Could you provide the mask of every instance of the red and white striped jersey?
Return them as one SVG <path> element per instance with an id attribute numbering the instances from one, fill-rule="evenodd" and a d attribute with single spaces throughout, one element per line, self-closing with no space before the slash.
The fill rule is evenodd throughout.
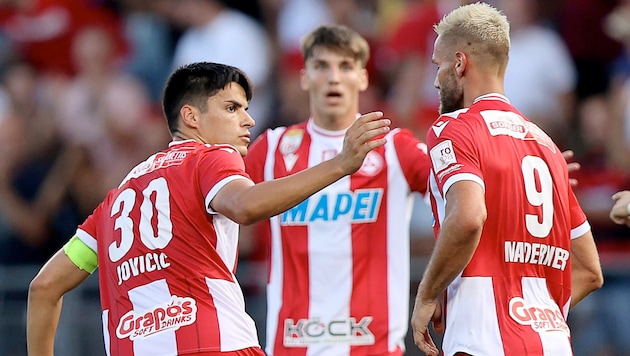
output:
<path id="1" fill-rule="evenodd" d="M 487 216 L 479 244 L 469 264 L 447 289 L 445 297 L 446 330 L 442 348 L 447 356 L 459 351 L 477 355 L 571 355 L 570 334 L 566 321 L 571 295 L 570 240 L 588 232 L 590 227 L 569 183 L 566 162 L 558 148 L 546 134 L 517 111 L 503 95 L 489 94 L 476 99 L 470 107 L 443 115 L 437 119 L 426 135 L 432 166 L 430 180 L 431 204 L 436 219 L 435 232 L 437 237 L 445 214 L 445 196 L 450 186 L 461 180 L 475 181 L 484 187 Z"/>
<path id="2" fill-rule="evenodd" d="M 117 188 L 110 191 L 105 199 L 78 229 L 77 236 L 98 253 L 100 290 L 105 347 L 108 355 L 179 355 L 200 352 L 230 351 L 259 346 L 254 322 L 245 312 L 243 295 L 235 276 L 237 252 L 238 225 L 224 216 L 213 211 L 209 204 L 217 192 L 228 182 L 238 179 L 248 179 L 242 158 L 236 149 L 227 145 L 206 145 L 193 141 L 172 142 L 169 148 L 155 154 L 135 167 Z"/>
<path id="3" fill-rule="evenodd" d="M 268 307 L 267 311 L 266 348 L 267 355 L 384 355 L 402 352 L 408 323 L 409 287 L 409 224 L 413 202 L 411 192 L 425 193 L 430 166 L 425 145 L 416 139 L 406 130 L 395 129 L 388 133 L 386 145 L 369 153 L 359 171 L 334 183 L 288 211 L 269 220 L 271 237 L 270 272 L 267 288 Z M 269 130 L 258 138 L 245 158 L 246 169 L 255 182 L 282 177 L 308 168 L 337 155 L 342 150 L 345 131 L 328 131 L 315 126 L 310 120 L 296 125 Z"/>

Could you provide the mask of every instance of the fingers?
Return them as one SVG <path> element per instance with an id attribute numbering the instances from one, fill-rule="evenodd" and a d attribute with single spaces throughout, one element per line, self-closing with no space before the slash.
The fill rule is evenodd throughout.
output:
<path id="1" fill-rule="evenodd" d="M 411 326 L 412 326 L 414 342 L 419 349 L 426 355 L 431 356 L 438 356 L 438 349 L 432 339 L 428 330 L 428 325 L 430 321 L 441 320 L 441 308 L 438 301 L 422 302 L 416 299 L 411 319 Z"/>
<path id="2" fill-rule="evenodd" d="M 433 324 L 433 328 L 436 332 L 440 333 L 444 333 L 445 327 L 444 323 L 442 321 L 442 309 L 441 304 L 438 300 L 437 304 L 438 303 L 431 320 Z"/>
<path id="3" fill-rule="evenodd" d="M 562 152 L 563 157 L 568 161 L 570 159 L 574 157 L 574 152 L 571 150 L 566 150 Z"/>
<path id="4" fill-rule="evenodd" d="M 391 120 L 382 118 L 383 112 L 377 111 L 363 115 L 356 120 L 346 133 L 342 151 L 337 157 L 341 163 L 344 171 L 348 174 L 352 174 L 358 170 L 369 151 L 386 144 L 386 139 L 382 136 L 390 131 Z"/>
<path id="5" fill-rule="evenodd" d="M 424 331 L 420 332 L 419 330 L 415 330 L 413 335 L 414 337 L 414 341 L 416 345 L 425 355 L 430 356 L 438 356 L 438 350 L 429 333 L 427 328 L 425 326 Z"/>
<path id="6" fill-rule="evenodd" d="M 383 114 L 382 112 L 372 112 L 367 114 L 363 115 L 356 121 L 351 129 L 355 127 L 358 131 L 359 139 L 363 142 L 367 142 L 377 136 L 387 133 L 390 129 L 391 120 L 384 118 L 382 118 Z"/>
<path id="7" fill-rule="evenodd" d="M 568 170 L 570 172 L 574 172 L 578 171 L 581 167 L 581 165 L 577 162 L 572 162 L 567 164 Z"/>
<path id="8" fill-rule="evenodd" d="M 613 194 L 612 198 L 615 202 L 616 201 L 620 199 L 626 195 L 630 195 L 630 191 L 626 190 L 622 191 L 620 191 L 614 194 Z"/>
<path id="9" fill-rule="evenodd" d="M 386 143 L 386 139 L 381 137 L 377 139 L 374 138 L 385 134 L 390 131 L 391 119 L 382 118 L 383 112 L 377 111 L 363 115 L 357 119 L 349 129 L 346 135 L 348 139 L 358 145 L 359 153 L 364 154 L 371 150 L 384 145 Z"/>

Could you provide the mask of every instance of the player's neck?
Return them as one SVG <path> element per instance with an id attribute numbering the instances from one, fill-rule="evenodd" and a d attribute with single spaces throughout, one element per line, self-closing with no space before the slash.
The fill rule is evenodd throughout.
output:
<path id="1" fill-rule="evenodd" d="M 349 128 L 356 119 L 358 117 L 357 114 L 351 115 L 337 116 L 329 115 L 329 116 L 313 114 L 312 118 L 315 125 L 323 129 L 331 131 L 340 131 Z"/>

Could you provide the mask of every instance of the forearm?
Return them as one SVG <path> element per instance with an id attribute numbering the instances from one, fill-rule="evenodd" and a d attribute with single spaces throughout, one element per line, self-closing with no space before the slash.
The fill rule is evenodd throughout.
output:
<path id="1" fill-rule="evenodd" d="M 27 347 L 29 356 L 45 356 L 54 354 L 54 340 L 56 331 L 60 316 L 62 304 L 62 298 L 51 298 L 44 292 L 36 290 L 30 290 L 28 299 L 27 320 Z"/>
<path id="2" fill-rule="evenodd" d="M 445 220 L 446 224 L 444 225 L 436 242 L 435 248 L 431 257 L 419 286 L 418 291 L 417 298 L 427 301 L 437 299 L 454 279 L 461 273 L 472 257 L 477 246 L 481 230 L 468 232 L 458 231 L 456 223 L 450 224 Z"/>
<path id="3" fill-rule="evenodd" d="M 599 283 L 598 279 L 594 275 L 594 274 L 584 270 L 575 271 L 575 269 L 572 273 L 572 280 L 571 301 L 570 308 L 572 308 L 582 301 L 586 297 L 594 291 L 601 287 L 601 283 Z"/>
<path id="4" fill-rule="evenodd" d="M 266 181 L 241 190 L 233 195 L 233 199 L 226 200 L 215 197 L 212 204 L 215 210 L 221 211 L 232 220 L 244 225 L 248 225 L 279 214 L 295 206 L 317 192 L 348 174 L 339 163 L 335 157 L 307 170 L 279 179 Z"/>
<path id="5" fill-rule="evenodd" d="M 571 302 L 570 308 L 576 305 L 592 292 L 600 288 L 603 284 L 603 274 L 596 246 L 591 231 L 571 241 L 571 275 L 572 281 Z"/>
<path id="6" fill-rule="evenodd" d="M 63 250 L 59 250 L 42 268 L 29 285 L 27 313 L 27 346 L 29 356 L 53 355 L 54 339 L 61 312 L 63 295 L 77 286 L 89 277 L 89 273 L 77 267 L 68 257 Z"/>

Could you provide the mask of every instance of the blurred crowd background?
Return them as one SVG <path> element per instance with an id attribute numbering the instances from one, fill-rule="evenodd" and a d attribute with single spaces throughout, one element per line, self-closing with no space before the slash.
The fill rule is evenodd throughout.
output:
<path id="1" fill-rule="evenodd" d="M 25 318 L 28 283 L 43 263 L 73 234 L 77 226 L 134 165 L 171 141 L 161 111 L 161 90 L 171 70 L 192 61 L 216 61 L 242 67 L 256 85 L 249 112 L 257 122 L 253 136 L 268 128 L 308 119 L 308 96 L 299 87 L 299 77 L 302 60 L 299 50 L 300 38 L 321 23 L 340 23 L 356 29 L 368 39 L 372 51 L 368 67 L 371 85 L 361 98 L 361 111 L 381 110 L 399 126 L 409 128 L 423 141 L 429 124 L 437 117 L 438 97 L 433 82 L 436 69 L 430 60 L 435 35 L 432 26 L 447 12 L 465 1 L 453 0 L 4 0 L 0 0 L 0 355 L 26 355 Z M 612 193 L 630 187 L 630 0 L 490 0 L 511 19 L 512 46 L 506 80 L 506 95 L 525 115 L 545 129 L 562 149 L 572 149 L 582 169 L 573 176 L 580 181 L 575 191 L 590 220 L 599 247 L 606 278 L 604 286 L 569 314 L 576 355 L 630 355 L 630 229 L 608 221 Z M 57 343 L 59 355 L 103 355 L 97 281 L 95 277 L 66 297 Z M 242 246 L 238 274 L 246 294 L 248 309 L 255 318 L 264 343 L 265 241 Z M 412 288 L 414 292 L 433 242 L 430 211 L 418 196 L 412 224 Z M 407 354 L 420 354 L 410 340 Z"/>

